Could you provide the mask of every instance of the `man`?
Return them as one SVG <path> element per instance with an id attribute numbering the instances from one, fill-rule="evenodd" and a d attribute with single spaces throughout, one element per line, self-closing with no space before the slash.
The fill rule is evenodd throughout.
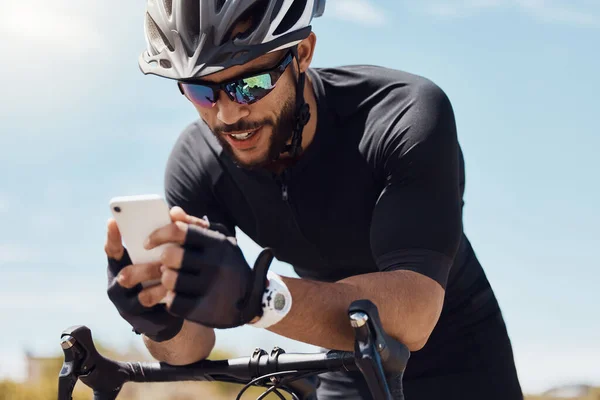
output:
<path id="1" fill-rule="evenodd" d="M 147 51 L 139 58 L 143 72 L 173 79 L 201 116 L 181 134 L 171 154 L 166 171 L 166 197 L 171 206 L 173 223 L 149 236 L 147 248 L 170 242 L 159 263 L 131 266 L 114 221 L 110 221 L 106 249 L 109 260 L 109 296 L 121 314 L 143 338 L 153 357 L 174 365 L 185 365 L 206 357 L 214 345 L 214 328 L 228 328 L 248 324 L 325 348 L 352 350 L 354 336 L 345 314 L 351 301 L 365 297 L 377 304 L 385 330 L 413 351 L 405 375 L 406 399 L 522 399 L 509 338 L 495 295 L 462 229 L 462 197 L 464 189 L 464 168 L 451 104 L 441 89 L 427 79 L 400 71 L 368 66 L 309 69 L 317 40 L 308 23 L 323 12 L 324 1 L 258 0 L 149 0 L 146 18 Z M 360 374 L 332 373 L 323 375 L 318 394 L 320 399 L 350 399 L 371 398 Z M 232 236 L 237 226 L 265 249 L 251 269 Z M 292 264 L 302 280 L 263 274 L 271 261 L 270 250 L 279 259 Z M 274 306 L 262 292 L 280 296 L 284 305 Z M 163 284 L 142 289 L 141 282 L 159 278 Z"/>

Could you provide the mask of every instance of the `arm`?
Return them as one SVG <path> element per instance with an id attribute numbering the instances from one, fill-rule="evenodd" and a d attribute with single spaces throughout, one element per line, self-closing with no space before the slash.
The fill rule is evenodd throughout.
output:
<path id="1" fill-rule="evenodd" d="M 158 343 L 153 341 L 147 337 L 143 336 L 144 343 L 150 353 L 156 360 L 167 363 L 171 365 L 187 365 L 207 358 L 214 347 L 215 341 L 215 335 L 214 330 L 189 321 L 185 321 L 180 333 L 172 339 L 168 341 Z"/>
<path id="2" fill-rule="evenodd" d="M 423 347 L 437 320 L 443 303 L 444 291 L 436 282 L 415 272 L 402 270 L 354 276 L 335 283 L 327 283 L 289 278 L 283 278 L 292 295 L 293 305 L 291 311 L 282 321 L 269 329 L 274 332 L 293 339 L 332 349 L 352 351 L 354 344 L 354 333 L 348 321 L 347 310 L 352 301 L 367 298 L 374 302 L 378 308 L 385 331 L 409 347 L 412 352 Z"/>
<path id="3" fill-rule="evenodd" d="M 207 169 L 201 165 L 201 158 L 206 159 L 211 155 L 207 152 L 207 146 L 200 144 L 200 150 L 196 149 L 199 145 L 193 140 L 199 137 L 196 125 L 192 124 L 179 138 L 169 157 L 165 171 L 164 183 L 166 200 L 170 207 L 181 207 L 184 212 L 179 212 L 172 208 L 172 215 L 174 219 L 187 223 L 204 227 L 209 227 L 207 222 L 198 217 L 208 216 L 210 221 L 222 223 L 230 232 L 236 232 L 233 224 L 220 210 L 217 203 L 211 195 L 212 191 L 210 177 L 205 173 Z M 208 357 L 215 344 L 215 333 L 213 329 L 186 320 L 180 333 L 169 341 L 155 342 L 144 336 L 144 344 L 155 359 L 173 365 L 185 365 L 199 361 Z M 202 157 L 197 156 L 202 152 Z"/>
<path id="4" fill-rule="evenodd" d="M 134 313 L 128 305 L 132 301 L 126 296 L 122 298 L 114 295 L 119 288 L 130 290 L 146 281 L 157 279 L 161 278 L 160 263 L 129 265 L 119 271 L 116 284 L 110 272 L 117 273 L 111 269 L 111 259 L 123 261 L 125 265 L 129 264 L 128 257 L 124 258 L 125 252 L 115 220 L 111 219 L 108 225 L 108 236 L 105 250 L 109 259 L 109 298 L 113 292 L 113 302 L 119 300 L 115 304 L 126 320 L 142 333 L 143 341 L 152 356 L 159 361 L 168 363 L 172 365 L 185 365 L 199 361 L 207 357 L 213 349 L 215 341 L 215 335 L 213 330 L 189 321 L 174 319 L 163 309 L 154 307 L 166 296 L 166 289 L 161 285 L 152 286 L 143 290 L 137 294 L 140 306 L 149 307 L 146 311 L 136 307 Z M 185 237 L 186 231 L 189 225 L 198 225 L 206 228 L 208 224 L 205 220 L 189 216 L 179 207 L 175 207 L 170 210 L 171 219 L 175 223 L 170 225 L 166 228 L 186 228 L 181 230 L 176 229 L 180 237 Z"/>
<path id="5" fill-rule="evenodd" d="M 457 250 L 462 230 L 461 219 L 461 206 L 458 173 L 458 147 L 455 124 L 451 105 L 444 93 L 434 85 L 428 84 L 420 88 L 415 96 L 396 99 L 388 95 L 389 101 L 395 100 L 395 105 L 386 104 L 401 117 L 383 136 L 377 153 L 383 155 L 377 161 L 386 185 L 376 204 L 371 224 L 371 246 L 373 255 L 380 272 L 354 276 L 335 283 L 314 282 L 288 278 L 284 279 L 292 295 L 292 309 L 284 319 L 268 329 L 284 336 L 328 348 L 352 350 L 353 334 L 346 315 L 348 307 L 353 300 L 367 297 L 378 306 L 384 329 L 415 352 L 424 346 L 437 322 L 442 310 L 448 273 Z"/>

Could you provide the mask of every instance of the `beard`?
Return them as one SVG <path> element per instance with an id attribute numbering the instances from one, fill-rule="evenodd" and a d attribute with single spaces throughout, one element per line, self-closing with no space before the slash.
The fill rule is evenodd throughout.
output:
<path id="1" fill-rule="evenodd" d="M 279 158 L 292 136 L 295 119 L 295 96 L 290 96 L 284 103 L 279 115 L 275 121 L 270 118 L 255 122 L 245 121 L 241 120 L 234 124 L 230 125 L 215 127 L 212 131 L 226 153 L 232 158 L 233 162 L 239 166 L 250 170 L 259 168 L 272 169 L 277 169 L 277 166 L 280 162 Z M 242 161 L 235 153 L 228 141 L 223 138 L 223 135 L 231 132 L 253 130 L 257 129 L 261 127 L 267 128 L 271 126 L 271 134 L 269 138 L 267 151 L 261 156 L 251 161 Z M 261 134 L 267 134 L 266 130 Z"/>

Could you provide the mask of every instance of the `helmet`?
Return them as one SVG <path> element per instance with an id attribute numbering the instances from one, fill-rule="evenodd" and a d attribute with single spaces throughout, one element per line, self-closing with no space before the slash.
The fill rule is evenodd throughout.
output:
<path id="1" fill-rule="evenodd" d="M 145 31 L 147 48 L 139 58 L 139 66 L 144 74 L 152 74 L 173 79 L 186 79 L 204 76 L 232 66 L 246 63 L 264 54 L 294 46 L 307 37 L 311 31 L 310 23 L 313 17 L 318 17 L 323 14 L 326 0 L 147 0 L 147 9 L 145 21 Z M 230 37 L 236 24 L 247 21 L 252 16 L 252 25 L 247 31 L 234 37 Z"/>

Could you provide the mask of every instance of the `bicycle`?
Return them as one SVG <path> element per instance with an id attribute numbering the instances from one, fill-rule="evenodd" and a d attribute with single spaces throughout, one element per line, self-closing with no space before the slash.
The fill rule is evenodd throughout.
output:
<path id="1" fill-rule="evenodd" d="M 124 384 L 130 382 L 218 381 L 244 385 L 235 400 L 239 400 L 248 387 L 256 386 L 266 387 L 266 391 L 256 399 L 260 400 L 272 393 L 285 400 L 280 390 L 291 395 L 294 400 L 307 400 L 315 394 L 316 386 L 308 379 L 329 371 L 361 371 L 375 400 L 404 400 L 402 381 L 404 371 L 410 355 L 408 347 L 384 333 L 377 308 L 370 300 L 356 300 L 349 306 L 348 315 L 355 334 L 355 345 L 354 352 L 331 350 L 325 353 L 287 353 L 276 346 L 270 353 L 257 348 L 251 356 L 224 360 L 205 360 L 185 366 L 173 366 L 163 363 L 113 361 L 100 355 L 94 345 L 90 329 L 84 326 L 76 326 L 66 329 L 61 336 L 61 346 L 66 357 L 59 375 L 58 400 L 72 400 L 72 393 L 78 378 L 94 391 L 94 400 L 115 400 Z"/>

